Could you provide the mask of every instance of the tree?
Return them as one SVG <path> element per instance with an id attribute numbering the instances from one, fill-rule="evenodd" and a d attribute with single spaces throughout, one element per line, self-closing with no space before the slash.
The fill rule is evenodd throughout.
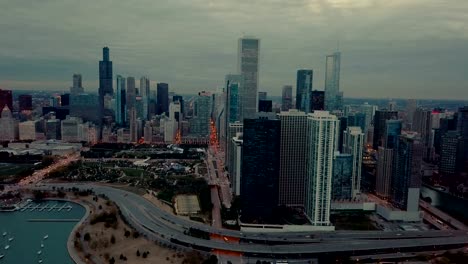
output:
<path id="1" fill-rule="evenodd" d="M 124 235 L 127 239 L 131 234 L 129 230 L 125 230 Z"/>
<path id="2" fill-rule="evenodd" d="M 77 238 L 80 238 L 81 236 L 80 232 L 77 231 L 75 234 L 76 239 Z"/>
<path id="3" fill-rule="evenodd" d="M 137 249 L 136 256 L 138 256 L 139 258 L 140 254 L 139 249 L 138 251 Z"/>
<path id="4" fill-rule="evenodd" d="M 84 236 L 84 240 L 88 242 L 91 240 L 90 234 L 87 232 Z"/>
<path id="5" fill-rule="evenodd" d="M 115 260 L 113 256 L 109 261 L 109 264 L 114 264 L 115 262 Z"/>
<path id="6" fill-rule="evenodd" d="M 113 245 L 114 243 L 115 245 L 116 239 L 114 235 L 112 235 L 110 239 L 110 241 Z"/>

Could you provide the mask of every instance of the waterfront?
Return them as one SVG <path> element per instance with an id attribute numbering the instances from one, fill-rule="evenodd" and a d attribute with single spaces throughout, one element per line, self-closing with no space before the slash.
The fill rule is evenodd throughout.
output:
<path id="1" fill-rule="evenodd" d="M 57 201 L 47 201 L 33 206 L 39 205 L 41 207 L 45 206 L 59 208 L 66 204 L 71 205 L 71 210 L 66 209 L 62 210 L 55 209 L 51 210 L 47 209 L 41 210 L 37 209 L 32 211 L 29 209 L 24 211 L 6 212 L 0 212 L 0 255 L 5 255 L 0 261 L 0 263 L 10 264 L 23 263 L 38 263 L 39 260 L 38 251 L 41 251 L 41 255 L 44 264 L 51 263 L 62 263 L 64 264 L 73 263 L 67 250 L 67 240 L 73 227 L 78 223 L 75 221 L 58 222 L 64 219 L 81 219 L 85 213 L 85 208 L 78 204 L 69 202 Z M 14 236 L 14 241 L 8 242 L 8 238 Z M 9 249 L 5 250 L 6 243 L 10 245 Z M 1 235 L 5 232 L 9 233 L 5 236 Z M 41 243 L 45 245 L 41 249 Z M 47 239 L 43 238 L 48 235 Z"/>

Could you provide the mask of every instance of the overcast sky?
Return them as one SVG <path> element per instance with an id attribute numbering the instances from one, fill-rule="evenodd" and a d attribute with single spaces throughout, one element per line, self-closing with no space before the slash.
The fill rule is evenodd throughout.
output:
<path id="1" fill-rule="evenodd" d="M 468 0 L 217 0 L 34 0 L 0 0 L 0 87 L 6 89 L 42 89 L 67 90 L 71 83 L 73 73 L 82 73 L 85 90 L 97 90 L 98 62 L 102 57 L 102 46 L 109 46 L 111 58 L 114 64 L 114 74 L 139 77 L 146 74 L 153 82 L 169 82 L 170 90 L 182 93 L 193 93 L 203 90 L 213 90 L 222 85 L 225 74 L 237 72 L 237 39 L 244 34 L 260 37 L 260 89 L 274 95 L 280 95 L 282 85 L 291 84 L 295 86 L 296 69 L 311 67 L 314 71 L 314 88 L 324 89 L 325 56 L 336 50 L 338 40 L 342 58 L 341 89 L 347 97 L 424 98 L 468 99 Z"/>

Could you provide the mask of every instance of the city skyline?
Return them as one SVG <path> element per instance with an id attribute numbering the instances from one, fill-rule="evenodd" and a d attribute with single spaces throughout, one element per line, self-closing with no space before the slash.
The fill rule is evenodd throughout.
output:
<path id="1" fill-rule="evenodd" d="M 129 27 L 116 19 L 105 20 L 94 14 L 110 7 L 105 3 L 95 3 L 96 9 L 88 9 L 85 4 L 79 6 L 69 3 L 40 2 L 30 6 L 15 2 L 7 3 L 0 13 L 2 21 L 0 28 L 7 37 L 0 40 L 3 52 L 0 56 L 0 88 L 5 89 L 35 89 L 66 90 L 70 85 L 69 77 L 74 73 L 81 73 L 83 77 L 83 87 L 88 91 L 97 91 L 98 81 L 96 61 L 103 46 L 109 46 L 115 66 L 114 73 L 126 76 L 147 76 L 154 82 L 168 82 L 178 93 L 191 93 L 201 90 L 213 90 L 222 86 L 225 73 L 236 73 L 236 40 L 245 33 L 260 38 L 262 45 L 259 61 L 259 91 L 267 91 L 272 95 L 280 95 L 283 83 L 295 83 L 296 71 L 301 68 L 314 69 L 315 75 L 313 87 L 323 91 L 325 72 L 325 55 L 335 52 L 338 40 L 342 57 L 342 73 L 340 89 L 348 97 L 434 98 L 454 99 L 468 95 L 468 78 L 463 74 L 468 65 L 463 56 L 467 36 L 463 28 L 467 18 L 462 13 L 468 6 L 467 2 L 459 1 L 450 5 L 450 12 L 457 14 L 447 18 L 446 11 L 439 8 L 435 1 L 367 1 L 357 4 L 342 0 L 315 2 L 293 2 L 286 4 L 267 1 L 260 1 L 252 4 L 256 9 L 242 2 L 238 4 L 225 1 L 210 3 L 201 0 L 195 3 L 162 3 L 142 5 L 119 3 L 112 6 L 112 10 L 121 21 L 132 21 L 138 19 L 139 26 L 125 31 L 128 35 L 122 35 L 121 29 Z M 278 7 L 284 6 L 284 20 L 277 18 Z M 61 17 L 70 9 L 74 10 L 75 16 Z M 183 37 L 187 30 L 194 36 L 187 41 Z M 55 10 L 49 22 L 41 18 L 48 17 L 49 10 Z M 422 14 L 430 14 L 437 19 L 427 21 Z M 259 10 L 258 17 L 248 17 L 252 10 Z M 151 14 L 151 20 L 139 20 L 144 14 Z M 15 45 L 27 35 L 29 40 L 21 45 Z M 171 12 L 178 12 L 178 16 L 170 17 Z M 219 26 L 224 26 L 225 30 L 215 30 Z M 336 15 L 342 19 L 335 20 Z M 42 37 L 47 32 L 47 38 Z"/>

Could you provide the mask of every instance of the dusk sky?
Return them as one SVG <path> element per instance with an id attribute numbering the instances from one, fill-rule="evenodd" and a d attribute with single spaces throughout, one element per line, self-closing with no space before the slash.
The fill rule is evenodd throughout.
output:
<path id="1" fill-rule="evenodd" d="M 260 38 L 260 90 L 273 95 L 280 95 L 282 86 L 288 84 L 295 86 L 296 69 L 311 67 L 314 71 L 314 88 L 322 90 L 324 86 L 325 56 L 336 50 L 338 40 L 342 58 L 341 89 L 347 97 L 418 98 L 468 99 L 468 0 L 214 0 L 141 0 L 137 1 L 95 0 L 0 0 L 0 88 L 7 89 L 68 90 L 71 85 L 73 73 L 82 73 L 85 91 L 96 91 L 98 82 L 98 61 L 102 58 L 102 46 L 108 46 L 114 66 L 114 79 L 117 74 L 139 78 L 144 74 L 154 82 L 169 82 L 170 90 L 180 93 L 193 93 L 203 90 L 212 90 L 222 86 L 225 74 L 237 72 L 237 41 L 243 34 Z"/>

